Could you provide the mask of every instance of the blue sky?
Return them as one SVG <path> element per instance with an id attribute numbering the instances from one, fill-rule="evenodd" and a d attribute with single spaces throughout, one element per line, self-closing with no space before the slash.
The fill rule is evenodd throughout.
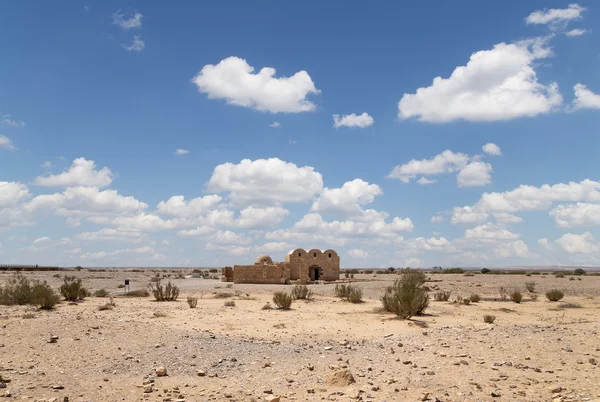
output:
<path id="1" fill-rule="evenodd" d="M 251 7 L 244 2 L 201 3 L 181 2 L 171 8 L 157 2 L 85 2 L 37 3 L 26 1 L 0 4 L 0 40 L 3 50 L 0 78 L 0 263 L 18 263 L 101 266 L 144 265 L 216 266 L 250 261 L 263 252 L 280 261 L 290 248 L 338 249 L 345 267 L 429 266 L 600 265 L 600 183 L 599 179 L 600 51 L 597 38 L 600 15 L 592 2 L 432 2 L 365 5 L 343 2 L 288 4 L 265 2 Z"/>

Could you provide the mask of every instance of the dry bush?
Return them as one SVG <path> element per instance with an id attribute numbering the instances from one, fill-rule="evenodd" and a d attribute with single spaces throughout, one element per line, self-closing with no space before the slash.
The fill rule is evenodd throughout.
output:
<path id="1" fill-rule="evenodd" d="M 470 298 L 463 298 L 462 300 L 462 304 L 466 305 L 470 305 L 471 301 Z"/>
<path id="2" fill-rule="evenodd" d="M 148 288 L 152 293 L 157 301 L 176 301 L 179 295 L 179 288 L 170 281 L 165 286 L 161 285 L 160 279 L 158 282 L 148 284 Z"/>
<path id="3" fill-rule="evenodd" d="M 563 272 L 556 272 L 555 275 L 556 278 L 563 278 L 565 277 L 565 273 Z"/>
<path id="4" fill-rule="evenodd" d="M 7 305 L 33 305 L 43 309 L 50 310 L 61 300 L 53 289 L 44 281 L 31 281 L 19 272 L 18 272 L 8 279 L 6 284 L 0 290 L 0 304 Z"/>
<path id="5" fill-rule="evenodd" d="M 278 291 L 280 292 L 275 292 L 273 296 L 273 301 L 276 306 L 280 309 L 285 310 L 289 310 L 291 307 L 293 300 L 292 296 L 286 292 L 284 292 Z"/>
<path id="6" fill-rule="evenodd" d="M 474 275 L 474 273 L 470 272 L 465 273 L 463 276 L 468 277 L 473 277 Z"/>
<path id="7" fill-rule="evenodd" d="M 510 296 L 511 300 L 516 303 L 521 303 L 523 296 L 521 292 L 516 290 L 512 292 L 511 291 Z"/>
<path id="8" fill-rule="evenodd" d="M 137 289 L 139 290 L 135 290 L 125 293 L 124 296 L 129 297 L 148 297 L 150 296 L 150 292 L 146 289 Z"/>
<path id="9" fill-rule="evenodd" d="M 234 296 L 234 294 L 233 293 L 219 292 L 214 292 L 214 298 L 218 299 L 229 298 Z"/>
<path id="10" fill-rule="evenodd" d="M 348 301 L 355 304 L 362 303 L 363 290 L 361 288 L 357 287 L 352 287 L 349 292 L 347 297 L 347 301 Z"/>
<path id="11" fill-rule="evenodd" d="M 155 311 L 153 314 L 154 317 L 159 318 L 167 317 L 167 314 L 165 312 L 161 311 Z"/>
<path id="12" fill-rule="evenodd" d="M 236 305 L 235 301 L 231 300 L 229 301 L 225 301 L 224 304 L 225 307 L 235 307 Z"/>
<path id="13" fill-rule="evenodd" d="M 296 284 L 292 289 L 291 294 L 294 300 L 311 300 L 313 297 L 313 292 L 305 285 L 300 284 Z"/>
<path id="14" fill-rule="evenodd" d="M 106 297 L 110 294 L 104 289 L 97 289 L 93 294 L 94 297 L 97 297 L 102 298 Z"/>
<path id="15" fill-rule="evenodd" d="M 233 288 L 233 284 L 228 284 L 227 283 L 226 288 L 231 289 Z"/>
<path id="16" fill-rule="evenodd" d="M 268 301 L 266 304 L 262 306 L 261 310 L 271 310 L 272 308 L 271 304 Z"/>
<path id="17" fill-rule="evenodd" d="M 439 291 L 434 294 L 434 300 L 437 301 L 448 301 L 451 295 L 451 291 Z"/>
<path id="18" fill-rule="evenodd" d="M 508 297 L 508 290 L 503 286 L 502 285 L 499 289 L 500 295 L 501 300 L 506 301 Z"/>
<path id="19" fill-rule="evenodd" d="M 547 292 L 546 293 L 546 298 L 550 301 L 557 301 L 561 300 L 564 296 L 564 292 L 560 291 L 562 290 L 554 289 L 553 289 Z"/>
<path id="20" fill-rule="evenodd" d="M 187 302 L 190 308 L 195 308 L 197 307 L 198 299 L 197 297 L 187 297 Z"/>
<path id="21" fill-rule="evenodd" d="M 83 300 L 88 294 L 87 290 L 82 286 L 82 280 L 73 276 L 64 276 L 63 280 L 63 284 L 59 288 L 61 295 L 68 301 L 74 301 Z"/>
<path id="22" fill-rule="evenodd" d="M 43 282 L 34 282 L 32 290 L 32 297 L 31 304 L 36 305 L 41 309 L 48 310 L 53 309 L 56 304 L 61 300 L 54 290 L 45 281 Z"/>
<path id="23" fill-rule="evenodd" d="M 527 281 L 529 282 L 525 282 L 525 287 L 527 291 L 531 293 L 535 293 L 536 291 L 536 282 L 532 281 Z"/>
<path id="24" fill-rule="evenodd" d="M 353 285 L 341 284 L 336 284 L 336 285 L 334 289 L 335 296 L 343 299 L 347 298 L 350 288 Z"/>
<path id="25" fill-rule="evenodd" d="M 413 316 L 422 314 L 428 306 L 429 302 L 429 298 L 428 293 L 421 288 L 426 281 L 426 277 L 421 271 L 409 269 L 401 271 L 401 278 L 394 281 L 393 285 L 386 288 L 385 292 L 381 300 L 384 310 L 391 312 L 404 319 L 408 319 Z"/>
<path id="26" fill-rule="evenodd" d="M 563 309 L 567 309 L 582 308 L 582 305 L 575 303 L 561 303 L 558 307 Z"/>
<path id="27" fill-rule="evenodd" d="M 474 303 L 476 303 L 480 302 L 481 298 L 479 294 L 471 294 L 470 297 L 470 301 Z"/>
<path id="28" fill-rule="evenodd" d="M 494 323 L 494 322 L 496 318 L 494 315 L 489 315 L 487 314 L 483 316 L 483 319 L 485 323 L 489 323 L 490 324 Z"/>

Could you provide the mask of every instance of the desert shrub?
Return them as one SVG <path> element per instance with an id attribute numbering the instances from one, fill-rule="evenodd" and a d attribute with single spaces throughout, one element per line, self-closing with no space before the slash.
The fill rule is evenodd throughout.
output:
<path id="1" fill-rule="evenodd" d="M 556 272 L 555 275 L 556 278 L 563 278 L 565 277 L 565 273 L 563 272 Z"/>
<path id="2" fill-rule="evenodd" d="M 218 269 L 215 269 L 213 268 L 208 270 L 210 271 L 208 272 L 213 273 L 218 273 Z"/>
<path id="3" fill-rule="evenodd" d="M 353 279 L 354 277 L 354 273 L 350 273 L 350 278 Z"/>
<path id="4" fill-rule="evenodd" d="M 562 303 L 557 307 L 565 309 L 582 308 L 582 305 L 575 303 Z"/>
<path id="5" fill-rule="evenodd" d="M 150 296 L 150 292 L 146 289 L 137 289 L 139 290 L 135 290 L 125 293 L 124 296 L 129 297 L 148 297 Z"/>
<path id="6" fill-rule="evenodd" d="M 233 293 L 223 292 L 215 292 L 214 294 L 214 298 L 218 299 L 229 298 L 234 296 L 234 294 Z"/>
<path id="7" fill-rule="evenodd" d="M 570 281 L 574 281 L 575 279 L 572 275 L 569 279 Z"/>
<path id="8" fill-rule="evenodd" d="M 527 291 L 531 293 L 535 293 L 536 289 L 536 282 L 530 281 L 526 282 L 525 283 L 525 287 Z"/>
<path id="9" fill-rule="evenodd" d="M 530 297 L 532 301 L 537 301 L 538 299 L 538 294 L 534 293 L 530 293 L 529 297 Z"/>
<path id="10" fill-rule="evenodd" d="M 461 274 L 465 272 L 464 269 L 460 268 L 448 268 L 443 271 L 444 274 Z"/>
<path id="11" fill-rule="evenodd" d="M 32 297 L 31 304 L 38 306 L 40 309 L 49 310 L 53 309 L 56 304 L 61 300 L 52 287 L 45 282 L 35 282 L 32 289 Z"/>
<path id="12" fill-rule="evenodd" d="M 292 289 L 291 294 L 293 299 L 298 300 L 311 300 L 313 297 L 313 292 L 305 285 L 300 284 L 296 284 Z"/>
<path id="13" fill-rule="evenodd" d="M 271 310 L 272 308 L 271 304 L 268 301 L 266 304 L 262 306 L 261 310 Z"/>
<path id="14" fill-rule="evenodd" d="M 486 314 L 486 315 L 483 316 L 483 319 L 485 323 L 489 323 L 490 324 L 494 323 L 494 322 L 496 318 L 495 316 Z"/>
<path id="15" fill-rule="evenodd" d="M 508 296 L 508 290 L 504 287 L 503 286 L 499 288 L 500 296 L 501 300 L 507 300 Z"/>
<path id="16" fill-rule="evenodd" d="M 24 276 L 20 272 L 16 272 L 13 276 L 8 279 L 0 294 L 0 304 L 9 305 L 25 305 L 31 303 L 33 291 L 30 280 Z"/>
<path id="17" fill-rule="evenodd" d="M 576 275 L 580 276 L 585 274 L 586 273 L 585 270 L 581 269 L 582 268 L 578 268 L 573 271 L 574 276 L 575 275 Z"/>
<path id="18" fill-rule="evenodd" d="M 335 288 L 334 289 L 335 296 L 343 299 L 347 298 L 349 292 L 352 285 L 342 284 L 336 284 Z"/>
<path id="19" fill-rule="evenodd" d="M 125 285 L 124 284 L 120 284 L 116 287 L 119 289 L 125 288 Z M 153 277 L 151 280 L 151 282 L 153 278 L 154 279 Z"/>
<path id="20" fill-rule="evenodd" d="M 225 307 L 235 307 L 236 305 L 235 301 L 231 300 L 227 301 L 225 301 L 224 304 Z"/>
<path id="21" fill-rule="evenodd" d="M 170 281 L 165 285 L 163 286 L 160 281 L 154 283 L 150 283 L 148 286 L 149 291 L 151 292 L 157 301 L 176 301 L 179 295 L 179 288 Z"/>
<path id="22" fill-rule="evenodd" d="M 276 306 L 280 309 L 285 310 L 289 310 L 291 307 L 293 300 L 292 296 L 286 292 L 279 291 L 274 293 L 273 297 L 273 301 Z"/>
<path id="23" fill-rule="evenodd" d="M 483 274 L 486 274 L 490 272 L 490 269 L 486 268 L 482 268 L 480 272 Z"/>
<path id="24" fill-rule="evenodd" d="M 564 296 L 564 294 L 561 290 L 555 289 L 549 290 L 551 291 L 546 292 L 546 298 L 550 301 L 557 301 L 561 300 Z"/>
<path id="25" fill-rule="evenodd" d="M 347 299 L 349 302 L 357 304 L 358 303 L 362 303 L 363 290 L 357 286 L 353 286 L 350 290 L 348 294 Z"/>
<path id="26" fill-rule="evenodd" d="M 88 294 L 87 290 L 82 286 L 82 280 L 73 276 L 64 276 L 63 280 L 63 284 L 59 288 L 61 295 L 68 301 L 75 301 L 84 299 Z"/>
<path id="27" fill-rule="evenodd" d="M 363 274 L 373 274 L 374 270 L 370 269 L 372 270 L 365 270 L 364 269 Z"/>
<path id="28" fill-rule="evenodd" d="M 474 275 L 475 274 L 471 272 L 467 272 L 462 276 L 469 277 L 473 277 Z"/>
<path id="29" fill-rule="evenodd" d="M 474 303 L 480 302 L 481 298 L 479 294 L 471 294 L 470 297 L 470 301 Z"/>
<path id="30" fill-rule="evenodd" d="M 521 292 L 516 290 L 512 292 L 511 291 L 510 296 L 511 300 L 516 303 L 521 303 L 523 297 Z"/>
<path id="31" fill-rule="evenodd" d="M 104 289 L 98 289 L 93 293 L 94 297 L 98 297 L 103 298 L 108 296 L 110 294 Z"/>
<path id="32" fill-rule="evenodd" d="M 385 292 L 381 299 L 382 304 L 384 309 L 395 314 L 400 318 L 407 319 L 413 316 L 422 314 L 428 306 L 429 302 L 429 298 L 428 293 L 421 288 L 426 280 L 426 276 L 421 271 L 409 269 L 401 270 L 401 275 L 400 279 L 395 280 L 393 285 L 386 288 Z"/>
<path id="33" fill-rule="evenodd" d="M 345 272 L 344 274 L 345 278 L 349 278 L 350 277 L 350 273 L 349 272 Z"/>
<path id="34" fill-rule="evenodd" d="M 187 302 L 190 308 L 196 308 L 198 302 L 198 298 L 196 297 L 187 297 Z"/>
<path id="35" fill-rule="evenodd" d="M 462 304 L 466 305 L 470 305 L 471 301 L 470 298 L 463 298 L 462 300 Z"/>
<path id="36" fill-rule="evenodd" d="M 233 288 L 233 284 L 228 284 L 227 283 L 226 288 L 231 289 Z"/>
<path id="37" fill-rule="evenodd" d="M 437 301 L 448 301 L 450 297 L 451 293 L 451 291 L 439 291 L 434 294 L 434 300 Z"/>

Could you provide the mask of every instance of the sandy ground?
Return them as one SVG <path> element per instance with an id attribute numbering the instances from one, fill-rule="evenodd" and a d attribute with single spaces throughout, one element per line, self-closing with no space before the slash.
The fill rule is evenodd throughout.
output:
<path id="1" fill-rule="evenodd" d="M 233 285 L 205 279 L 173 279 L 182 289 L 178 302 L 156 302 L 149 298 L 128 298 L 116 296 L 113 310 L 98 311 L 109 299 L 91 297 L 78 304 L 61 303 L 53 312 L 36 311 L 26 307 L 0 307 L 0 376 L 11 381 L 0 392 L 0 400 L 59 401 L 151 401 L 262 401 L 277 395 L 283 401 L 341 400 L 386 401 L 495 401 L 600 401 L 600 277 L 585 276 L 579 280 L 552 276 L 492 275 L 430 275 L 429 287 L 452 291 L 452 298 L 479 293 L 483 300 L 468 306 L 432 300 L 426 316 L 404 321 L 381 311 L 380 296 L 396 275 L 357 275 L 355 281 L 365 292 L 365 303 L 352 304 L 335 299 L 332 284 L 310 285 L 316 295 L 313 301 L 295 301 L 290 311 L 261 310 L 275 290 L 290 290 L 290 286 L 262 285 Z M 123 292 L 117 285 L 130 278 L 132 289 L 145 287 L 153 272 L 75 272 L 90 290 L 105 288 L 116 295 Z M 346 386 L 335 386 L 327 381 L 329 375 L 347 367 L 357 382 Z M 499 287 L 522 290 L 525 296 L 521 304 L 499 300 Z M 543 293 L 552 287 L 564 290 L 566 297 L 560 302 L 547 302 Z M 61 283 L 55 272 L 26 273 L 29 277 L 46 280 L 55 287 Z M 535 302 L 524 289 L 525 281 L 536 281 L 538 298 Z M 185 301 L 188 294 L 199 298 L 197 307 L 191 310 Z M 482 322 L 484 313 L 497 316 L 494 325 Z M 154 370 L 163 365 L 169 375 L 157 378 Z M 235 307 L 224 307 L 226 300 L 235 300 Z M 231 294 L 230 298 L 218 298 L 217 292 Z M 0 273 L 0 284 L 11 274 Z M 575 304 L 579 308 L 565 308 L 566 303 Z M 55 343 L 48 343 L 53 335 L 59 337 Z M 8 390 L 12 397 L 3 397 Z"/>

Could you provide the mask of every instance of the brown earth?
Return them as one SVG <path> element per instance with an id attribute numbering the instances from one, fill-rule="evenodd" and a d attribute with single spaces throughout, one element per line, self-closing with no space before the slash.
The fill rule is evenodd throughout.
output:
<path id="1" fill-rule="evenodd" d="M 430 275 L 429 287 L 452 291 L 451 301 L 477 292 L 483 300 L 469 305 L 431 301 L 427 315 L 403 321 L 381 310 L 380 296 L 396 275 L 357 275 L 354 282 L 364 290 L 364 304 L 349 304 L 333 297 L 333 284 L 310 285 L 316 296 L 313 301 L 295 301 L 290 311 L 261 310 L 276 290 L 291 290 L 286 285 L 235 285 L 230 288 L 217 280 L 193 279 L 173 279 L 182 289 L 177 302 L 156 302 L 149 298 L 129 298 L 118 296 L 123 291 L 116 286 L 129 278 L 133 288 L 144 288 L 154 272 L 92 271 L 75 272 L 90 290 L 105 288 L 115 295 L 115 308 L 98 311 L 109 299 L 92 297 L 76 304 L 61 303 L 53 312 L 38 311 L 24 306 L 0 306 L 0 377 L 10 380 L 0 392 L 0 401 L 8 390 L 12 399 L 36 401 L 64 400 L 75 401 L 225 401 L 261 401 L 277 395 L 284 401 L 340 400 L 399 401 L 437 400 L 444 401 L 586 401 L 600 399 L 600 276 L 583 276 L 581 280 L 543 275 Z M 521 304 L 500 300 L 499 287 L 522 290 L 525 298 Z M 26 272 L 26 276 L 45 280 L 57 287 L 61 280 L 52 272 Z M 327 378 L 337 378 L 347 368 L 357 382 L 338 387 Z M 548 302 L 543 294 L 552 287 L 566 292 L 561 302 Z M 524 288 L 525 281 L 536 281 L 538 298 L 536 302 Z M 198 307 L 190 310 L 185 297 L 198 296 Z M 496 316 L 495 324 L 483 323 L 484 313 Z M 155 370 L 161 366 L 167 369 L 167 376 L 156 376 Z M 12 274 L 0 273 L 0 284 Z M 235 301 L 235 307 L 224 307 L 224 301 Z M 225 299 L 215 293 L 231 294 Z M 52 335 L 59 338 L 51 344 Z"/>

